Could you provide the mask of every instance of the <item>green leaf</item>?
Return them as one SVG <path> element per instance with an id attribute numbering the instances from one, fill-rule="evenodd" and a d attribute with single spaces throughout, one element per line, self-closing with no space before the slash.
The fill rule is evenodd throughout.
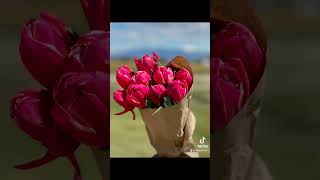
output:
<path id="1" fill-rule="evenodd" d="M 153 106 L 153 105 L 152 101 L 148 100 L 146 100 L 146 104 L 147 108 L 152 108 Z"/>
<path id="2" fill-rule="evenodd" d="M 158 108 L 158 109 L 152 113 L 152 117 L 153 116 L 157 113 L 162 109 L 162 106 L 161 106 L 159 107 Z"/>
<path id="3" fill-rule="evenodd" d="M 155 61 L 157 66 L 162 66 L 162 64 L 154 58 Z"/>
<path id="4" fill-rule="evenodd" d="M 173 105 L 173 104 L 170 97 L 169 96 L 165 96 L 163 99 L 163 107 L 168 107 Z"/>

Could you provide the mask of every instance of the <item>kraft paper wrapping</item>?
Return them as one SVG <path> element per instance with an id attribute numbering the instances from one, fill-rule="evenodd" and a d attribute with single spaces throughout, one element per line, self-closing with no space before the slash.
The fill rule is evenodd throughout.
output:
<path id="1" fill-rule="evenodd" d="M 214 132 L 211 136 L 211 143 L 212 147 L 211 156 L 211 172 L 210 176 L 212 180 L 271 180 L 272 178 L 264 162 L 256 153 L 254 149 L 254 134 L 255 124 L 259 114 L 262 104 L 266 79 L 266 73 L 264 73 L 257 87 L 248 101 L 248 102 L 243 108 L 231 121 L 224 129 Z"/>
<path id="2" fill-rule="evenodd" d="M 144 109 L 139 109 L 143 120 L 145 124 L 149 139 L 151 144 L 157 152 L 157 157 L 199 157 L 198 152 L 194 152 L 195 147 L 192 136 L 193 135 L 196 123 L 196 119 L 193 113 L 190 109 L 191 93 L 192 90 L 190 90 L 184 99 L 179 103 L 169 107 L 160 109 L 160 110 L 148 108 Z"/>

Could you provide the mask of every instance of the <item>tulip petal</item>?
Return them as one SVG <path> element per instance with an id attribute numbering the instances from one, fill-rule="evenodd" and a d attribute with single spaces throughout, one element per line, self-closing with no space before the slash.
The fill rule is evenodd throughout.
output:
<path id="1" fill-rule="evenodd" d="M 133 110 L 124 110 L 124 111 L 114 114 L 115 115 L 120 115 L 124 114 L 128 112 L 131 112 L 133 115 L 133 120 L 137 119 L 136 118 L 135 114 Z"/>
<path id="2" fill-rule="evenodd" d="M 21 58 L 23 63 L 34 79 L 46 87 L 50 88 L 54 83 L 59 76 L 61 75 L 66 58 L 69 51 L 69 47 L 68 46 L 72 45 L 73 38 L 70 32 L 60 20 L 46 13 L 41 13 L 40 18 L 32 20 L 23 26 L 21 33 L 21 37 L 19 49 Z"/>
<path id="3" fill-rule="evenodd" d="M 44 115 L 49 107 L 46 106 L 47 102 L 42 102 L 47 100 L 40 97 L 41 91 L 32 89 L 30 90 L 25 90 L 21 92 L 16 96 L 12 99 L 10 113 L 11 117 L 15 122 L 20 129 L 21 129 L 26 133 L 32 138 L 41 142 L 45 136 L 46 137 L 48 129 L 46 120 L 44 119 Z"/>
<path id="4" fill-rule="evenodd" d="M 36 80 L 47 87 L 53 86 L 52 85 L 62 72 L 62 67 L 64 63 L 65 56 L 60 52 L 53 46 L 43 43 L 28 37 L 31 32 L 27 30 L 24 30 L 21 35 L 20 52 L 21 57 L 22 61 L 32 76 Z"/>
<path id="5" fill-rule="evenodd" d="M 109 111 L 106 106 L 109 102 L 109 98 L 107 94 L 107 73 L 98 72 L 96 73 L 67 73 L 61 78 L 54 90 L 53 96 L 55 101 L 55 104 L 51 112 L 55 123 L 66 133 L 70 134 L 74 138 L 81 142 L 90 146 L 100 147 L 109 145 L 109 124 L 107 120 L 109 116 Z"/>
<path id="6" fill-rule="evenodd" d="M 109 45 L 110 47 L 109 40 L 110 36 L 108 32 L 96 30 L 95 31 L 91 31 L 81 36 L 78 40 L 74 46 L 72 46 L 71 50 L 68 56 L 68 60 L 64 68 L 64 73 L 71 72 L 90 72 L 101 71 L 107 73 L 109 70 L 109 62 L 110 56 Z"/>
<path id="7" fill-rule="evenodd" d="M 52 109 L 52 115 L 55 122 L 63 131 L 69 134 L 73 137 L 77 139 L 81 139 L 83 141 L 88 142 L 92 142 L 89 144 L 92 144 L 97 145 L 98 143 L 96 139 L 90 140 L 93 138 L 91 137 L 96 137 L 96 131 L 85 122 L 79 122 L 79 119 L 75 119 L 68 111 L 64 110 L 64 108 L 56 104 Z"/>
<path id="8" fill-rule="evenodd" d="M 85 0 L 81 0 L 83 9 L 89 25 L 91 30 L 100 30 L 109 31 L 110 29 L 109 23 L 108 22 L 110 21 L 109 16 L 109 1 L 107 0 L 89 0 L 91 1 Z"/>
<path id="9" fill-rule="evenodd" d="M 254 36 L 248 28 L 241 24 L 233 22 L 224 22 L 222 26 L 217 26 L 223 29 L 216 30 L 217 32 L 214 37 L 213 47 L 214 51 L 214 57 L 218 57 L 223 58 L 223 62 L 225 58 L 237 58 L 241 60 L 245 67 L 247 72 L 250 83 L 250 88 L 251 93 L 255 88 L 262 75 L 265 66 L 265 62 L 264 58 L 263 53 Z"/>
<path id="10" fill-rule="evenodd" d="M 56 156 L 52 156 L 51 154 L 47 153 L 41 158 L 36 160 L 33 160 L 33 161 L 18 165 L 14 166 L 15 168 L 20 169 L 30 169 L 38 167 L 48 163 L 49 162 L 54 160 L 58 157 Z"/>

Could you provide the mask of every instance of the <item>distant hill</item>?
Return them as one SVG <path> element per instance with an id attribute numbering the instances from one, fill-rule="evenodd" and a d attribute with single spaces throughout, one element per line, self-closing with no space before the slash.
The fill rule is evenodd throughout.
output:
<path id="1" fill-rule="evenodd" d="M 185 57 L 189 60 L 195 60 L 204 59 L 208 59 L 210 55 L 209 52 L 203 52 L 197 51 L 191 52 L 187 52 L 183 50 L 177 49 L 158 49 L 156 50 L 155 50 L 160 57 L 160 59 L 166 60 L 171 59 L 178 55 L 184 56 Z M 125 52 L 117 53 L 112 53 L 112 50 L 111 53 L 111 59 L 120 59 L 137 57 L 141 57 L 147 54 L 152 54 L 152 51 L 154 50 L 138 49 L 133 49 L 135 50 L 130 50 Z"/>

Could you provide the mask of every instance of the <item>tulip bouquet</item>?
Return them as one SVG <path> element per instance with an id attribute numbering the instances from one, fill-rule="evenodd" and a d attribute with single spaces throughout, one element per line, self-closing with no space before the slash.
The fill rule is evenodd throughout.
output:
<path id="1" fill-rule="evenodd" d="M 116 79 L 121 89 L 115 91 L 113 95 L 114 100 L 125 109 L 115 115 L 120 115 L 130 111 L 133 115 L 133 119 L 135 119 L 134 107 L 139 109 L 143 120 L 146 126 L 150 141 L 153 146 L 156 150 L 158 156 L 169 157 L 178 157 L 182 155 L 191 154 L 193 146 L 192 136 L 195 124 L 195 118 L 190 108 L 191 90 L 193 82 L 193 77 L 191 68 L 187 60 L 183 56 L 178 56 L 165 66 L 161 65 L 159 56 L 154 51 L 153 56 L 145 55 L 140 59 L 134 58 L 137 69 L 136 73 L 128 66 L 124 65 L 116 70 Z"/>
<path id="2" fill-rule="evenodd" d="M 235 178 L 250 180 L 268 180 L 272 179 L 268 170 L 262 159 L 255 153 L 253 142 L 255 124 L 262 104 L 265 80 L 266 57 L 265 53 L 266 41 L 264 34 L 258 34 L 263 30 L 251 31 L 257 26 L 246 26 L 237 22 L 220 19 L 213 19 L 212 49 L 211 60 L 211 73 L 212 103 L 213 121 L 211 128 L 213 132 L 212 145 L 213 149 L 211 157 L 211 162 L 214 167 L 211 172 L 213 179 L 230 180 Z M 259 24 L 257 21 L 253 23 Z"/>
<path id="3" fill-rule="evenodd" d="M 86 0 L 82 0 L 83 9 L 90 26 L 90 32 L 84 34 L 79 37 L 76 33 L 72 32 L 63 22 L 56 17 L 47 13 L 41 13 L 39 18 L 31 20 L 24 25 L 21 32 L 20 51 L 20 55 L 23 63 L 34 79 L 44 86 L 42 89 L 29 89 L 21 91 L 17 96 L 12 99 L 11 110 L 11 115 L 18 127 L 33 139 L 39 142 L 47 149 L 47 153 L 41 158 L 27 163 L 15 166 L 17 169 L 28 169 L 38 167 L 47 163 L 59 157 L 64 157 L 68 158 L 75 170 L 74 180 L 81 180 L 80 169 L 74 153 L 81 143 L 87 145 L 93 149 L 107 149 L 109 146 L 109 124 L 107 120 L 109 116 L 108 76 L 109 68 L 109 29 L 108 2 L 104 0 L 98 0 L 92 1 Z M 103 172 L 105 177 L 106 168 Z"/>
<path id="4" fill-rule="evenodd" d="M 230 22 L 219 20 L 215 20 L 213 30 L 216 31 L 213 36 L 214 40 L 212 45 L 213 53 L 212 75 L 213 75 L 212 87 L 213 91 L 213 103 L 217 105 L 213 107 L 213 114 L 215 121 L 211 124 L 213 129 L 222 129 L 226 127 L 231 120 L 246 104 L 250 96 L 256 88 L 264 72 L 265 66 L 265 61 L 263 52 L 252 33 L 243 25 L 235 22 Z"/>

